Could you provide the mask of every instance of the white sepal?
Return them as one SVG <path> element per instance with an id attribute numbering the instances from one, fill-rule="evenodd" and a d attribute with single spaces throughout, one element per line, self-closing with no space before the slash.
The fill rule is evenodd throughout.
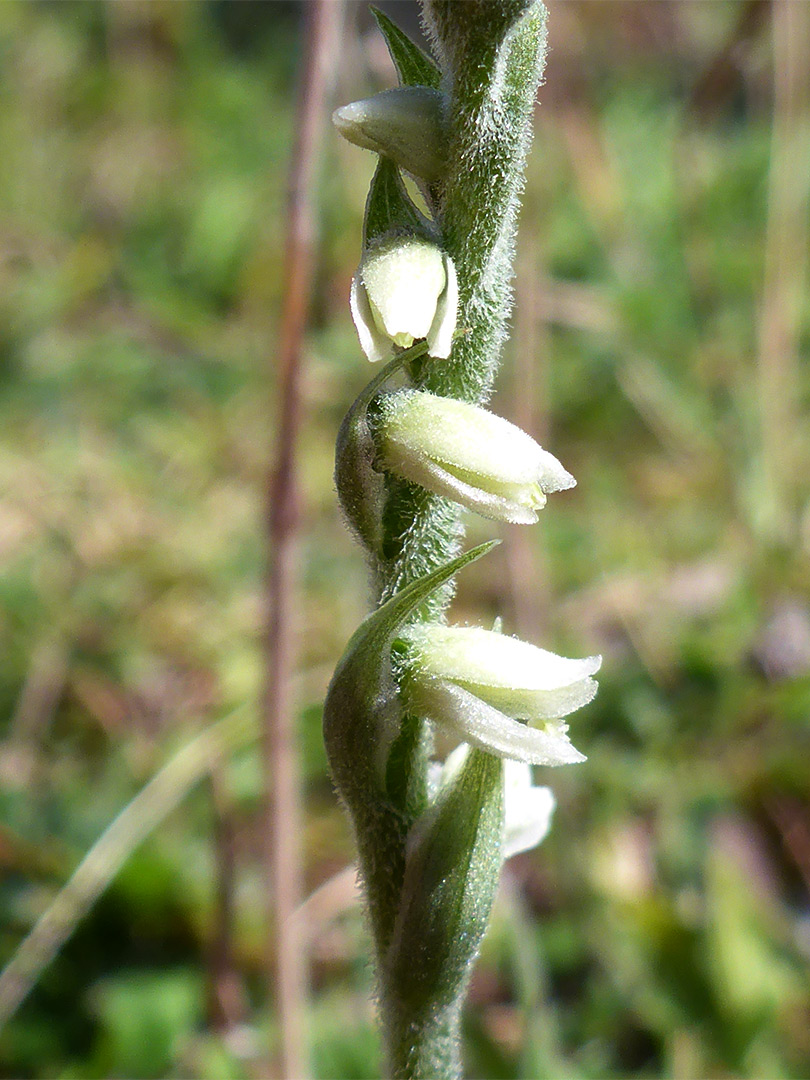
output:
<path id="1" fill-rule="evenodd" d="M 428 349 L 431 356 L 442 359 L 448 358 L 451 352 L 457 319 L 458 297 L 457 275 L 453 261 L 447 254 L 443 252 L 443 262 L 445 273 L 445 288 L 438 298 L 434 319 L 427 336 Z"/>
<path id="2" fill-rule="evenodd" d="M 392 344 L 390 338 L 379 330 L 371 310 L 366 291 L 356 275 L 352 280 L 350 295 L 350 308 L 362 349 L 370 362 L 377 362 L 388 358 L 392 351 Z"/>

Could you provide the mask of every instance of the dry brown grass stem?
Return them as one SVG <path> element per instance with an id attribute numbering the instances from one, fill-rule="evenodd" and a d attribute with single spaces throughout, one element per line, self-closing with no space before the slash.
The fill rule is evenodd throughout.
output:
<path id="1" fill-rule="evenodd" d="M 267 961 L 269 997 L 276 1005 L 280 1031 L 278 1068 L 283 1077 L 304 1078 L 307 1074 L 304 1022 L 306 994 L 306 956 L 299 922 L 292 917 L 301 897 L 301 822 L 299 770 L 291 679 L 294 668 L 294 618 L 297 565 L 298 501 L 296 455 L 302 410 L 301 355 L 311 287 L 314 246 L 317 167 L 322 126 L 339 51 L 339 38 L 343 12 L 342 0 L 312 0 L 306 7 L 306 53 L 297 114 L 297 136 L 290 169 L 285 264 L 285 285 L 279 341 L 273 355 L 278 388 L 279 415 L 275 466 L 270 478 L 268 515 L 269 571 L 267 590 L 268 616 L 266 636 L 266 688 L 264 708 L 264 751 L 267 792 L 266 855 L 269 890 Z"/>
<path id="2" fill-rule="evenodd" d="M 769 494 L 763 526 L 772 538 L 791 538 L 799 428 L 797 412 L 798 364 L 801 307 L 806 281 L 810 200 L 810 37 L 810 5 L 789 0 L 773 0 L 772 15 L 773 118 L 763 290 L 760 313 L 758 358 L 764 490 Z"/>

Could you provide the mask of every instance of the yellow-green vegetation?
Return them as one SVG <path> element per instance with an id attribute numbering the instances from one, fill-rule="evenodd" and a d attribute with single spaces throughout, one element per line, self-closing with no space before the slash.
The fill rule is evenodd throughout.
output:
<path id="1" fill-rule="evenodd" d="M 807 283 L 799 261 L 780 263 L 781 294 L 765 254 L 787 189 L 788 243 L 806 236 L 807 141 L 794 140 L 793 186 L 773 182 L 772 18 L 766 5 L 553 2 L 549 58 L 520 223 L 514 331 L 494 407 L 553 449 L 578 482 L 530 532 L 514 536 L 460 577 L 453 622 L 485 622 L 504 610 L 504 627 L 569 655 L 604 654 L 599 696 L 575 721 L 587 764 L 539 775 L 559 801 L 548 840 L 510 863 L 472 988 L 464 1038 L 469 1075 L 493 1077 L 805 1077 L 810 1069 L 810 476 Z M 188 781 L 188 795 L 132 851 L 0 1032 L 0 1074 L 24 1077 L 244 1077 L 259 1075 L 273 1032 L 262 985 L 261 769 L 248 724 L 260 712 L 264 494 L 274 437 L 274 346 L 283 276 L 284 204 L 301 36 L 296 4 L 7 2 L 0 12 L 0 969 L 111 822 L 164 766 L 176 779 L 183 748 L 218 720 L 248 725 Z M 320 735 L 320 706 L 331 670 L 368 606 L 365 572 L 335 507 L 331 450 L 344 408 L 370 377 L 346 308 L 374 156 L 327 139 L 313 316 L 306 343 L 300 660 L 297 681 L 306 806 L 305 875 L 310 892 L 349 865 L 353 846 L 330 787 Z M 338 880 L 308 910 L 313 939 L 310 1023 L 316 1077 L 379 1076 L 365 931 L 349 885 Z M 338 101 L 355 100 L 394 83 L 364 5 L 350 5 Z M 225 850 L 234 855 L 232 940 L 225 972 L 215 946 Z M 764 294 L 787 308 L 788 345 L 775 353 L 760 324 Z M 494 525 L 469 517 L 470 543 L 491 537 Z M 774 405 L 775 370 L 785 368 L 785 403 Z M 413 32 L 410 4 L 389 11 Z"/>

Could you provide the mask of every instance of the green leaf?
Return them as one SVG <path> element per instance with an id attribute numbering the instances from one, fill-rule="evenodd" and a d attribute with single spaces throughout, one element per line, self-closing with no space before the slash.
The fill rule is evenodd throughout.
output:
<path id="1" fill-rule="evenodd" d="M 378 9 L 371 7 L 371 11 L 385 40 L 400 80 L 400 84 L 405 86 L 420 85 L 438 89 L 442 78 L 441 72 L 435 64 L 400 28 Z"/>
<path id="2" fill-rule="evenodd" d="M 390 158 L 381 157 L 371 182 L 365 210 L 363 245 L 365 250 L 373 241 L 396 232 L 434 239 L 434 234 L 429 221 L 417 208 L 408 194 L 398 168 Z"/>

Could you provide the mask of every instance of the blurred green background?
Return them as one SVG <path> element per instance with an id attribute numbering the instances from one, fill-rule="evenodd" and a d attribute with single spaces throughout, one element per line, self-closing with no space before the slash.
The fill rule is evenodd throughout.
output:
<path id="1" fill-rule="evenodd" d="M 568 655 L 604 653 L 598 700 L 572 719 L 572 737 L 588 764 L 544 773 L 559 801 L 550 839 L 511 862 L 472 987 L 465 1032 L 468 1075 L 494 1077 L 807 1077 L 810 1073 L 810 494 L 808 245 L 810 6 L 804 2 L 552 2 L 549 60 L 521 220 L 514 327 L 494 407 L 536 434 L 578 478 L 576 490 L 553 498 L 535 529 L 502 531 L 507 542 L 462 577 L 453 618 L 503 626 Z M 5 965 L 104 829 L 164 765 L 177 780 L 175 808 L 127 849 L 121 870 L 68 939 L 0 1032 L 0 1074 L 19 1077 L 263 1077 L 275 1034 L 263 983 L 262 769 L 252 724 L 261 703 L 265 492 L 275 442 L 275 342 L 282 291 L 286 191 L 302 46 L 301 3 L 3 2 L 0 11 L 0 966 Z M 332 793 L 320 740 L 320 703 L 334 663 L 368 605 L 366 570 L 338 515 L 331 479 L 332 444 L 343 413 L 368 376 L 346 305 L 373 158 L 326 132 L 319 195 L 320 237 L 304 372 L 305 417 L 299 464 L 303 491 L 297 682 L 306 817 L 302 840 L 307 892 L 333 881 L 309 908 L 312 943 L 309 1030 L 316 1078 L 379 1076 L 368 953 L 361 914 L 342 870 L 352 862 L 351 835 Z M 393 85 L 394 75 L 364 3 L 349 3 L 334 104 Z M 199 783 L 177 777 L 176 754 L 217 720 L 244 728 Z M 381 4 L 409 32 L 418 29 L 414 4 Z M 470 540 L 492 536 L 492 524 L 469 518 Z"/>

